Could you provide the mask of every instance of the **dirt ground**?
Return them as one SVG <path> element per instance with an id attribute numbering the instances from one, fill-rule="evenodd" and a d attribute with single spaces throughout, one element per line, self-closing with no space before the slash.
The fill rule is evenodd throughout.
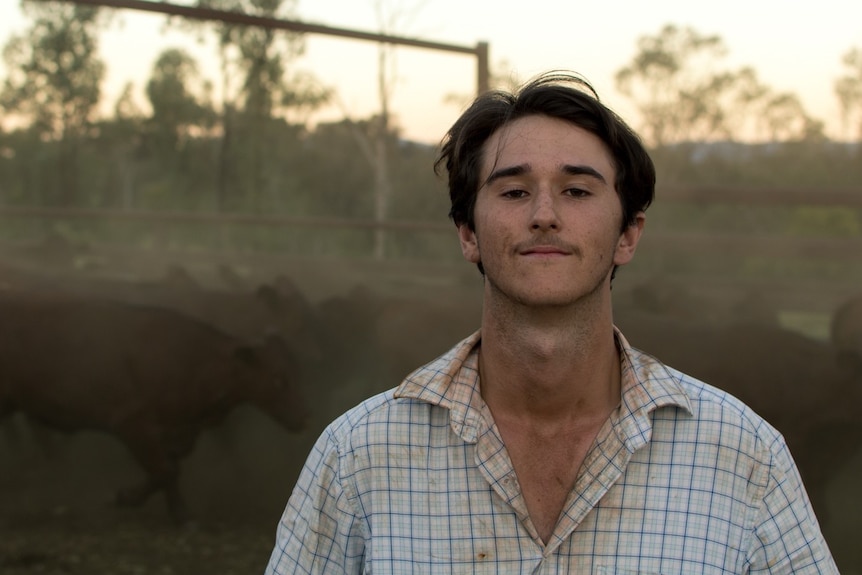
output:
<path id="1" fill-rule="evenodd" d="M 252 411 L 240 408 L 221 429 L 204 433 L 193 455 L 183 464 L 182 489 L 194 519 L 182 526 L 171 523 L 162 496 L 156 496 L 141 508 L 121 508 L 112 503 L 115 490 L 137 482 L 140 470 L 121 444 L 110 437 L 94 433 L 80 433 L 70 436 L 32 429 L 15 418 L 0 441 L 0 573 L 7 575 L 42 574 L 134 575 L 203 574 L 237 575 L 263 572 L 274 542 L 276 525 L 311 441 L 310 434 L 292 435 Z"/>

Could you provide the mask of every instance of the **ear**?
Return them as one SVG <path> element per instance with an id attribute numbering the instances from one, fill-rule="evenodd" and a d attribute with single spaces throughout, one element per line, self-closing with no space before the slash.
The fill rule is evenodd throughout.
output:
<path id="1" fill-rule="evenodd" d="M 474 264 L 478 264 L 481 260 L 478 242 L 475 231 L 471 230 L 467 224 L 462 224 L 458 226 L 458 236 L 464 258 L 468 261 Z"/>
<path id="2" fill-rule="evenodd" d="M 644 211 L 639 211 L 635 217 L 635 221 L 624 230 L 620 235 L 614 257 L 614 265 L 624 265 L 630 262 L 633 258 L 638 244 L 644 229 L 646 217 Z"/>

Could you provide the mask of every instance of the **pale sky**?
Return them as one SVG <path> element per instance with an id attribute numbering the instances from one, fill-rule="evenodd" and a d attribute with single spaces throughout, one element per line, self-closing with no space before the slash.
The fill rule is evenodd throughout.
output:
<path id="1" fill-rule="evenodd" d="M 317 24 L 375 32 L 379 30 L 374 6 L 379 3 L 388 8 L 394 22 L 391 34 L 467 46 L 483 41 L 489 42 L 491 66 L 504 61 L 522 80 L 547 69 L 570 69 L 584 74 L 594 85 L 605 102 L 636 125 L 630 103 L 614 90 L 614 73 L 632 61 L 639 36 L 656 34 L 666 24 L 690 26 L 703 35 L 719 35 L 730 52 L 724 63 L 729 67 L 752 66 L 762 81 L 777 91 L 797 93 L 810 115 L 826 122 L 828 135 L 838 138 L 838 105 L 832 88 L 841 71 L 841 56 L 854 47 L 862 48 L 862 2 L 843 0 L 729 0 L 709 4 L 692 0 L 608 0 L 593 2 L 534 0 L 520 4 L 489 0 L 298 0 L 298 19 Z M 406 136 L 436 143 L 460 111 L 456 106 L 442 103 L 448 93 L 470 94 L 475 88 L 476 65 L 473 57 L 404 47 L 397 50 L 397 79 L 391 105 Z M 372 114 L 376 105 L 376 47 L 371 43 L 325 36 L 308 35 L 306 54 L 297 65 L 315 74 L 327 85 L 336 87 L 343 104 L 327 113 L 330 118 L 341 116 L 345 110 L 358 119 Z M 111 30 L 101 38 L 101 48 L 109 67 L 108 96 L 113 99 L 127 80 L 142 88 L 160 50 L 189 42 L 181 32 L 161 33 L 162 15 L 123 10 Z M 20 13 L 17 0 L 0 0 L 0 44 L 28 25 Z M 207 46 L 191 46 L 198 60 L 209 60 L 208 74 L 216 74 L 215 52 Z"/>

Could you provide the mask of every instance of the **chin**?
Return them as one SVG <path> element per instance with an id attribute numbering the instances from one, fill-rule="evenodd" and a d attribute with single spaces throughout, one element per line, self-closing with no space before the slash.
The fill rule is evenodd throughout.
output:
<path id="1" fill-rule="evenodd" d="M 533 291 L 525 293 L 524 292 L 512 294 L 511 299 L 523 305 L 533 307 L 552 307 L 556 308 L 569 306 L 575 304 L 581 299 L 577 294 L 554 292 L 540 292 Z"/>

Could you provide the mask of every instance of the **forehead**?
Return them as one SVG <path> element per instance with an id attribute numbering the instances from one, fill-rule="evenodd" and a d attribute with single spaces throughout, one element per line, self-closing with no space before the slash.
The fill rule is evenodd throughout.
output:
<path id="1" fill-rule="evenodd" d="M 565 166 L 589 166 L 602 174 L 606 181 L 612 184 L 615 180 L 615 170 L 612 156 L 606 145 L 599 137 L 585 129 L 565 120 L 542 115 L 531 115 L 514 120 L 501 127 L 486 140 L 482 153 L 481 174 L 483 182 L 493 171 L 503 168 L 517 166 L 526 166 L 533 170 L 545 169 L 560 170 Z"/>

